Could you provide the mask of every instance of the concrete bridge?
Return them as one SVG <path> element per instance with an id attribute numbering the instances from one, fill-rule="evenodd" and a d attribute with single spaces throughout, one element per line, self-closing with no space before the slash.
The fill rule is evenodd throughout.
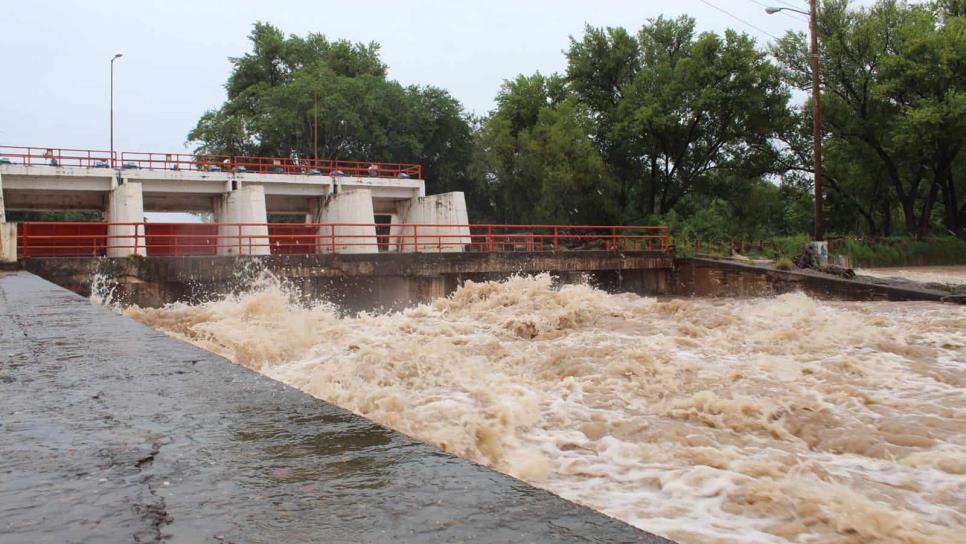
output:
<path id="1" fill-rule="evenodd" d="M 115 153 L 104 151 L 0 146 L 0 223 L 6 223 L 7 210 L 87 210 L 101 212 L 112 240 L 106 255 L 118 257 L 133 254 L 146 255 L 146 247 L 136 239 L 144 236 L 144 212 L 177 212 L 211 214 L 221 236 L 237 235 L 268 236 L 268 216 L 286 215 L 301 223 L 345 224 L 321 232 L 345 235 L 375 236 L 377 224 L 468 224 L 468 217 L 462 192 L 426 196 L 420 165 L 301 159 L 278 157 L 237 157 L 167 153 Z M 217 251 L 225 255 L 240 254 L 236 244 L 220 244 Z M 253 254 L 269 254 L 268 245 L 254 245 Z M 13 227 L 6 226 L 2 232 L 9 242 Z"/>

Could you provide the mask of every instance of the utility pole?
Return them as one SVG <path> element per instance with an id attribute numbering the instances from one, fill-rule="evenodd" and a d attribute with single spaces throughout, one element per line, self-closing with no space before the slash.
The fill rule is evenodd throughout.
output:
<path id="1" fill-rule="evenodd" d="M 318 100 L 319 98 L 317 89 L 314 94 L 314 153 L 315 167 L 318 168 Z"/>
<path id="2" fill-rule="evenodd" d="M 110 61 L 111 74 L 110 75 L 110 154 L 111 168 L 116 168 L 114 148 L 114 61 L 122 57 L 123 53 L 116 53 Z"/>
<path id="3" fill-rule="evenodd" d="M 810 39 L 810 59 L 812 84 L 813 145 L 814 196 L 815 200 L 815 222 L 814 241 L 823 242 L 825 237 L 823 215 L 822 152 L 822 136 L 820 94 L 819 59 L 817 13 L 817 0 L 809 0 L 809 12 L 787 7 L 768 7 L 764 10 L 770 15 L 785 10 L 799 13 L 809 17 Z"/>

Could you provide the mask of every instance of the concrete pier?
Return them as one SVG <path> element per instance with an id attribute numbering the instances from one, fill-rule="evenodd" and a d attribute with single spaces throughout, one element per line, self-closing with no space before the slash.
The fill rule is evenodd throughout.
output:
<path id="1" fill-rule="evenodd" d="M 469 225 L 464 193 L 460 192 L 447 193 L 414 198 L 398 203 L 395 215 L 398 219 L 394 222 L 409 225 L 435 225 L 433 226 L 393 226 L 390 232 L 390 240 L 395 242 L 397 250 L 403 252 L 462 252 L 465 245 L 471 243 L 469 227 L 452 225 Z"/>
<path id="2" fill-rule="evenodd" d="M 228 223 L 219 227 L 218 232 L 219 236 L 227 236 L 228 245 L 219 245 L 217 254 L 230 256 L 247 255 L 269 255 L 271 250 L 264 242 L 268 237 L 267 217 L 264 186 L 253 185 L 242 187 L 227 193 L 216 201 L 214 209 L 215 223 Z M 258 223 L 255 225 L 233 225 L 229 223 Z"/>
<path id="3" fill-rule="evenodd" d="M 142 184 L 138 182 L 127 182 L 117 186 L 108 194 L 105 218 L 109 223 L 141 223 L 144 219 Z M 108 244 L 107 257 L 125 257 L 131 255 L 145 256 L 147 252 L 144 242 L 143 226 L 135 225 L 109 225 L 107 233 L 109 237 Z"/>
<path id="4" fill-rule="evenodd" d="M 495 472 L 451 456 L 125 318 L 28 273 L 0 273 L 0 479 L 0 543 L 45 542 L 465 542 L 668 542 Z"/>
<path id="5" fill-rule="evenodd" d="M 367 189 L 353 189 L 330 195 L 324 198 L 321 204 L 319 223 L 351 223 L 362 224 L 349 226 L 345 225 L 325 226 L 320 228 L 319 235 L 332 237 L 319 240 L 321 253 L 377 253 L 378 249 L 375 245 L 376 233 L 371 191 Z M 357 242 L 356 244 L 334 243 L 334 241 L 343 242 Z"/>

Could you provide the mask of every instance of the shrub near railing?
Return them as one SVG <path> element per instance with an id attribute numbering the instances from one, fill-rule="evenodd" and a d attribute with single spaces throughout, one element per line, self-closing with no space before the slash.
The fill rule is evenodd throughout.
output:
<path id="1" fill-rule="evenodd" d="M 919 240 L 908 238 L 879 238 L 829 237 L 829 253 L 833 256 L 845 256 L 850 266 L 859 267 L 916 266 L 941 265 L 966 265 L 966 241 L 949 236 Z M 751 258 L 772 259 L 797 256 L 810 239 L 808 235 L 796 235 L 763 240 L 748 241 L 736 240 L 720 240 L 704 241 L 675 239 L 675 245 L 678 255 L 682 257 L 700 256 L 725 257 L 737 254 Z"/>
<path id="2" fill-rule="evenodd" d="M 935 265 L 966 265 L 966 241 L 951 236 L 933 237 L 921 240 L 906 238 L 830 238 L 830 253 L 847 256 L 854 267 L 924 266 Z"/>

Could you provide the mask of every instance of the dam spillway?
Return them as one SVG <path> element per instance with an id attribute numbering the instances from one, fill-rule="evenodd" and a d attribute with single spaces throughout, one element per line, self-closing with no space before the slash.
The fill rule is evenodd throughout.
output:
<path id="1" fill-rule="evenodd" d="M 0 395 L 4 399 L 0 435 L 0 543 L 93 541 L 332 542 L 533 542 L 578 540 L 588 542 L 659 542 L 663 540 L 518 481 L 443 452 L 156 331 L 25 272 L 0 272 Z"/>

